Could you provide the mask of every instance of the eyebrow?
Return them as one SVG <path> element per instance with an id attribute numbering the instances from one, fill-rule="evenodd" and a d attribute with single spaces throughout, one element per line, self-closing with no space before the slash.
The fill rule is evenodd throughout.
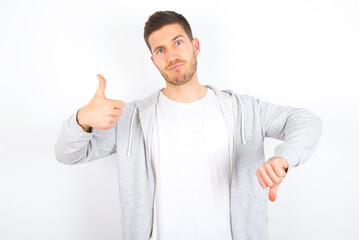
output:
<path id="1" fill-rule="evenodd" d="M 172 42 L 176 40 L 177 38 L 184 37 L 184 35 L 180 34 L 176 35 L 172 40 Z M 160 46 L 156 47 L 153 52 L 155 53 L 157 50 L 163 47 L 161 44 Z"/>

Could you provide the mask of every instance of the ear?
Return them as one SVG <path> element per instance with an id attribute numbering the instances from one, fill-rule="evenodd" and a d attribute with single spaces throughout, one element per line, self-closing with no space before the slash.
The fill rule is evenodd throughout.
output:
<path id="1" fill-rule="evenodd" d="M 151 56 L 151 59 L 153 63 L 156 67 L 158 70 L 158 67 L 155 62 L 153 56 Z"/>
<path id="2" fill-rule="evenodd" d="M 196 56 L 198 56 L 199 52 L 200 52 L 200 48 L 199 41 L 197 38 L 193 38 L 192 42 Z"/>

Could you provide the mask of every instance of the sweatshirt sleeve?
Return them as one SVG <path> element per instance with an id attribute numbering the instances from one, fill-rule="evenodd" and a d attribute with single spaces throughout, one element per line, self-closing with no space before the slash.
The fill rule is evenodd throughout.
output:
<path id="1" fill-rule="evenodd" d="M 322 122 L 320 118 L 308 110 L 301 108 L 295 108 L 287 106 L 282 106 L 265 102 L 266 101 L 257 100 L 257 104 L 259 108 L 260 112 L 262 128 L 262 134 L 266 137 L 278 139 L 284 141 L 276 147 L 273 157 L 281 157 L 287 160 L 289 164 L 289 169 L 297 166 L 308 160 L 315 150 L 319 142 L 322 129 Z"/>
<path id="2" fill-rule="evenodd" d="M 116 132 L 117 124 L 112 128 L 107 130 L 103 130 L 95 129 L 91 128 L 91 132 L 85 132 L 77 122 L 76 119 L 76 113 L 69 118 L 64 121 L 59 135 L 56 142 L 55 147 L 55 155 L 57 160 L 63 163 L 71 165 L 76 164 L 88 162 L 108 156 L 116 152 Z"/>

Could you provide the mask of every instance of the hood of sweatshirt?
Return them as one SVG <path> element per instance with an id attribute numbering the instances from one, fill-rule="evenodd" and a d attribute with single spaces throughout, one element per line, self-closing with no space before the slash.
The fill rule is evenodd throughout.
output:
<path id="1" fill-rule="evenodd" d="M 133 125 L 135 117 L 136 112 L 138 111 L 140 119 L 142 119 L 141 123 L 146 143 L 146 140 L 151 133 L 149 132 L 153 129 L 151 127 L 153 124 L 154 118 L 155 116 L 149 111 L 150 107 L 156 104 L 160 93 L 164 88 L 161 88 L 153 94 L 147 97 L 140 100 L 134 100 L 135 107 L 132 113 L 130 128 L 129 141 L 127 156 L 131 156 L 132 142 L 132 137 Z M 210 85 L 203 85 L 206 87 L 213 90 L 218 99 L 226 98 L 233 102 L 232 107 L 234 114 L 234 120 L 238 123 L 229 127 L 232 127 L 234 125 L 234 129 L 235 135 L 237 131 L 239 117 L 240 118 L 241 120 L 241 140 L 242 144 L 246 144 L 244 125 L 244 110 L 242 101 L 240 97 L 236 93 L 231 90 L 220 90 Z M 222 101 L 219 100 L 223 113 L 225 107 Z M 238 105 L 240 103 L 240 116 L 239 116 Z M 231 143 L 231 150 L 233 147 L 232 143 Z M 225 118 L 228 115 L 224 114 Z M 146 121 L 143 120 L 146 119 Z"/>

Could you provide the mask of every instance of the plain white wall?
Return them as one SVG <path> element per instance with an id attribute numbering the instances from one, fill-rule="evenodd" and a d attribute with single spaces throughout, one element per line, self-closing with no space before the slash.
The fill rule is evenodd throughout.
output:
<path id="1" fill-rule="evenodd" d="M 342 0 L 254 1 L 111 1 L 68 0 L 64 1 L 24 1 L 1 0 L 0 13 L 0 105 L 1 122 L 0 129 L 1 166 L 0 171 L 0 239 L 83 240 L 121 240 L 120 209 L 117 188 L 116 161 L 114 156 L 78 166 L 68 166 L 56 161 L 54 155 L 54 145 L 63 121 L 90 100 L 98 85 L 96 74 L 101 73 L 107 80 L 106 96 L 127 102 L 145 97 L 166 84 L 150 60 L 150 54 L 143 40 L 143 26 L 149 15 L 158 10 L 176 10 L 190 21 L 194 35 L 199 38 L 201 50 L 198 60 L 199 81 L 203 84 L 211 84 L 220 89 L 232 89 L 241 94 L 249 94 L 269 102 L 307 108 L 322 118 L 324 125 L 322 137 L 317 150 L 308 162 L 292 170 L 280 187 L 276 203 L 269 202 L 269 239 L 313 240 L 359 239 L 358 226 L 359 198 L 356 174 L 359 167 L 357 152 L 359 92 L 356 83 L 359 79 L 359 1 Z M 267 158 L 271 155 L 278 141 L 269 139 L 265 143 Z"/>

